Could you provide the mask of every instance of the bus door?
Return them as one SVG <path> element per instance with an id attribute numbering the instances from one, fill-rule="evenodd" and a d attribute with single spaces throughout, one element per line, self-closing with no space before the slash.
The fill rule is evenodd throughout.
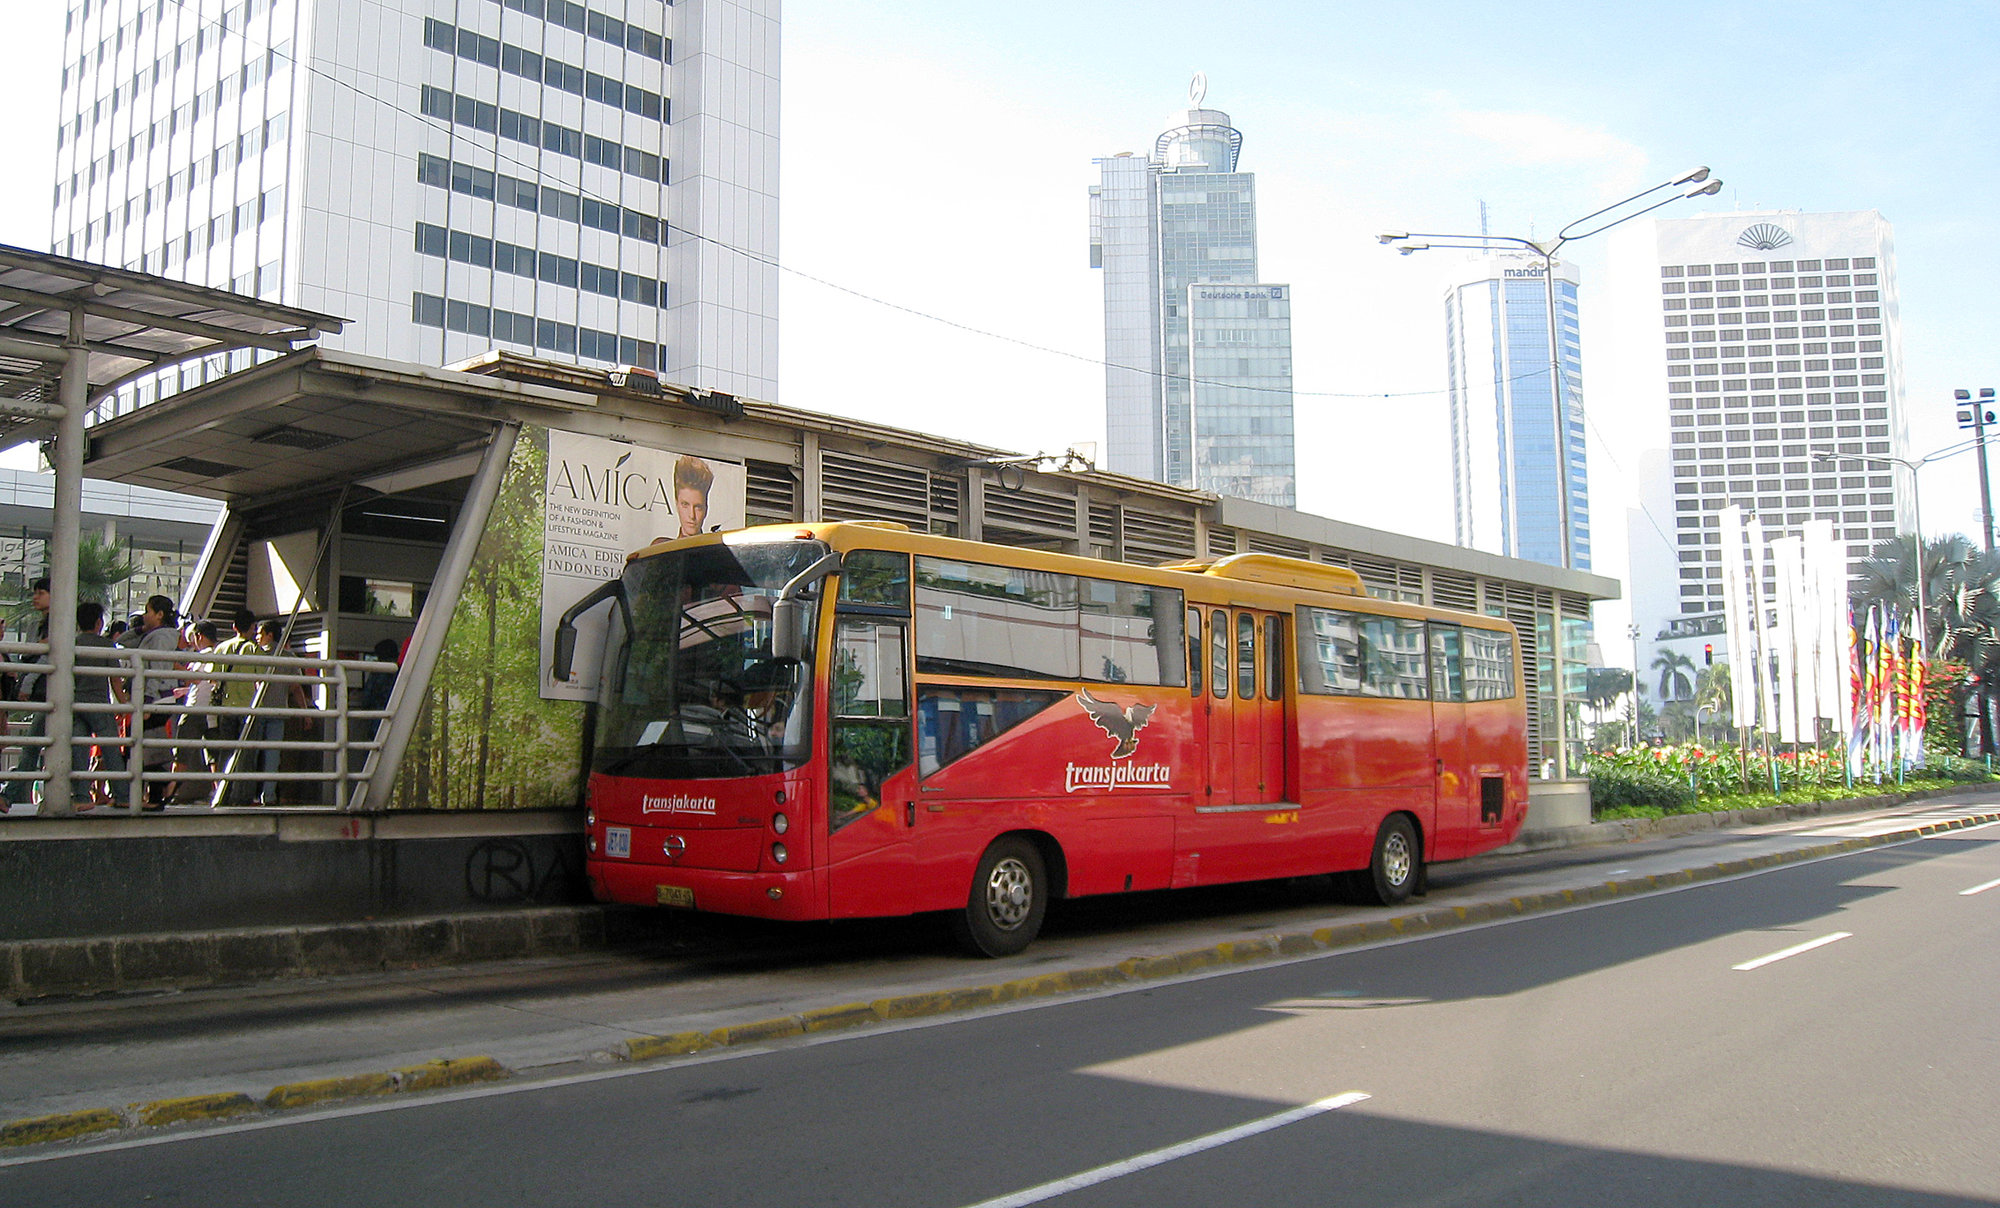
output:
<path id="1" fill-rule="evenodd" d="M 1432 623 L 1429 627 L 1429 641 L 1436 806 L 1431 858 L 1452 860 L 1468 854 L 1473 828 L 1475 788 L 1470 774 L 1466 724 L 1466 702 L 1461 629 L 1455 625 Z"/>
<path id="2" fill-rule="evenodd" d="M 905 914 L 906 882 L 912 864 L 911 839 L 916 820 L 908 627 L 908 555 L 856 550 L 845 557 L 834 623 L 830 662 L 825 873 L 829 914 L 838 917 Z"/>
<path id="3" fill-rule="evenodd" d="M 1283 618 L 1275 614 L 1239 610 L 1233 614 L 1234 674 L 1232 800 L 1239 804 L 1286 802 L 1285 759 L 1286 754 L 1281 632 Z"/>

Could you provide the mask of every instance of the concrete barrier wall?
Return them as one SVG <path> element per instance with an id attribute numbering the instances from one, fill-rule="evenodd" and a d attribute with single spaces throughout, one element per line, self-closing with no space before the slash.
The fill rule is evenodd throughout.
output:
<path id="1" fill-rule="evenodd" d="M 280 925 L 298 925 L 586 901 L 580 814 L 577 810 L 363 816 L 316 813 L 65 820 L 21 818 L 0 822 L 0 941 L 162 933 Z"/>
<path id="2" fill-rule="evenodd" d="M 1589 780 L 1580 778 L 1567 780 L 1535 780 L 1530 782 L 1528 815 L 1523 828 L 1524 833 L 1552 830 L 1589 825 L 1592 819 Z"/>

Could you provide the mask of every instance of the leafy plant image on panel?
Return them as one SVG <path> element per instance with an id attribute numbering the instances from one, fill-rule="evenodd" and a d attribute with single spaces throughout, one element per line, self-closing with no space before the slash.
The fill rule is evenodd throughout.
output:
<path id="1" fill-rule="evenodd" d="M 548 430 L 523 428 L 446 634 L 445 645 L 422 703 L 418 726 L 400 770 L 393 800 L 396 809 L 523 809 L 567 807 L 579 800 L 584 705 L 540 698 L 538 686 L 541 572 Z"/>

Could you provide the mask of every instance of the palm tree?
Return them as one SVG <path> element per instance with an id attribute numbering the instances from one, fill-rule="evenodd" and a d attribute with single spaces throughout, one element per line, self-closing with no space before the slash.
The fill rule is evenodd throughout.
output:
<path id="1" fill-rule="evenodd" d="M 1733 713 L 1733 693 L 1729 666 L 1726 662 L 1705 667 L 1698 676 L 1695 695 L 1697 738 L 1700 714 L 1704 711 L 1727 717 Z M 1727 721 L 1722 724 L 1727 728 Z"/>
<path id="2" fill-rule="evenodd" d="M 78 602 L 92 601 L 108 606 L 112 588 L 135 574 L 139 568 L 114 542 L 108 542 L 95 535 L 85 535 L 80 539 L 78 549 Z M 6 606 L 8 623 L 31 635 L 39 625 L 40 618 L 27 598 Z"/>
<path id="3" fill-rule="evenodd" d="M 1678 651 L 1670 650 L 1660 650 L 1650 665 L 1659 673 L 1659 697 L 1665 702 L 1691 698 L 1693 694 L 1696 668 L 1692 659 Z"/>
<path id="4" fill-rule="evenodd" d="M 1926 656 L 1964 662 L 1979 675 L 1982 749 L 1994 749 L 1987 701 L 1988 681 L 2000 671 L 2000 558 L 1988 553 L 1961 534 L 1926 539 L 1923 550 Z M 1858 611 L 1878 604 L 1899 611 L 1913 609 L 1917 598 L 1914 552 L 1909 541 L 1894 537 L 1877 543 L 1870 558 L 1862 564 L 1849 596 Z"/>
<path id="5" fill-rule="evenodd" d="M 1612 667 L 1591 667 L 1586 669 L 1586 681 L 1583 699 L 1593 710 L 1600 722 L 1604 712 L 1614 706 L 1623 695 L 1630 690 L 1632 683 L 1632 673 L 1622 668 Z"/>

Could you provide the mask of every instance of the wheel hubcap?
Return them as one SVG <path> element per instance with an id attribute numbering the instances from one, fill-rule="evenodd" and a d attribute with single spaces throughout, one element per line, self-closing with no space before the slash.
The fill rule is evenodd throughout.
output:
<path id="1" fill-rule="evenodd" d="M 1028 918 L 1032 904 L 1033 883 L 1027 867 L 1018 859 L 1010 857 L 997 862 L 990 874 L 985 895 L 990 920 L 1002 930 L 1014 930 Z"/>
<path id="2" fill-rule="evenodd" d="M 1385 877 L 1391 885 L 1401 885 L 1410 877 L 1412 869 L 1412 854 L 1407 837 L 1400 833 L 1394 833 L 1385 840 L 1383 855 L 1383 869 Z"/>

